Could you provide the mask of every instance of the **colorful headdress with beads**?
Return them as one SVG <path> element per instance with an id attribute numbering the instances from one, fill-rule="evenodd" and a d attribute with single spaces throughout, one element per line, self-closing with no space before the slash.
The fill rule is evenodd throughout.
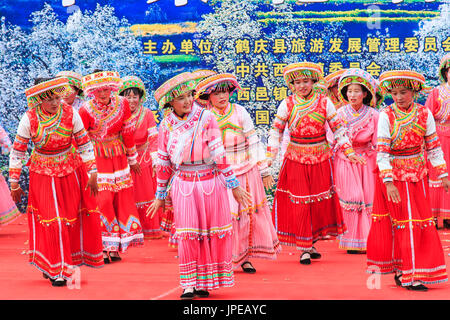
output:
<path id="1" fill-rule="evenodd" d="M 114 92 L 118 91 L 122 85 L 122 81 L 118 72 L 112 71 L 102 71 L 91 74 L 82 77 L 82 84 L 83 90 L 86 95 L 90 96 L 98 89 L 102 89 L 107 88 Z"/>
<path id="2" fill-rule="evenodd" d="M 25 94 L 27 99 L 27 103 L 29 108 L 33 108 L 41 104 L 45 100 L 50 97 L 54 95 L 61 96 L 59 97 L 63 98 L 68 95 L 72 92 L 68 79 L 64 77 L 59 77 L 49 80 L 45 81 L 31 87 L 25 90 Z"/>
<path id="3" fill-rule="evenodd" d="M 207 100 L 209 96 L 212 92 L 219 91 L 228 91 L 232 94 L 241 88 L 236 78 L 233 74 L 225 73 L 220 74 L 216 74 L 208 77 L 199 82 L 196 88 L 196 99 Z"/>
<path id="4" fill-rule="evenodd" d="M 83 89 L 82 86 L 82 75 L 78 73 L 71 71 L 61 71 L 55 76 L 58 77 L 64 77 L 68 79 L 70 85 L 71 85 L 81 90 Z"/>
<path id="5" fill-rule="evenodd" d="M 383 72 L 380 76 L 379 81 L 384 94 L 388 93 L 390 91 L 394 88 L 406 87 L 416 92 L 420 92 L 427 88 L 425 84 L 425 79 L 423 75 L 417 72 L 409 70 L 395 70 Z"/>
<path id="6" fill-rule="evenodd" d="M 142 90 L 143 94 L 141 99 L 141 103 L 145 102 L 146 100 L 147 95 L 144 83 L 143 82 L 139 77 L 133 76 L 127 76 L 122 78 L 122 85 L 119 90 L 118 93 L 120 94 L 126 90 L 130 88 L 137 88 L 141 90 Z"/>
<path id="7" fill-rule="evenodd" d="M 445 83 L 448 82 L 448 78 L 447 77 L 446 72 L 450 67 L 450 53 L 448 53 L 441 59 L 439 67 L 439 79 L 443 82 Z"/>
<path id="8" fill-rule="evenodd" d="M 327 75 L 324 79 L 325 84 L 326 88 L 326 93 L 328 97 L 332 100 L 333 104 L 337 107 L 342 105 L 343 104 L 340 100 L 339 98 L 339 94 L 335 95 L 333 91 L 330 89 L 333 87 L 337 87 L 338 85 L 339 80 L 341 76 L 346 70 L 347 69 L 341 69 L 339 70 L 334 72 Z"/>
<path id="9" fill-rule="evenodd" d="M 171 101 L 175 98 L 183 94 L 194 90 L 197 84 L 197 76 L 190 72 L 184 72 L 173 77 L 162 84 L 159 88 L 155 90 L 154 95 L 155 98 L 158 103 L 160 109 L 165 107 L 167 103 Z"/>
<path id="10" fill-rule="evenodd" d="M 341 69 L 339 70 L 329 74 L 324 78 L 326 85 L 327 89 L 328 89 L 334 86 L 337 86 L 342 75 L 347 69 Z"/>
<path id="11" fill-rule="evenodd" d="M 341 101 L 349 102 L 345 96 L 343 91 L 348 85 L 353 84 L 358 84 L 366 88 L 370 95 L 364 99 L 364 104 L 374 107 L 376 106 L 376 89 L 377 85 L 376 81 L 368 72 L 358 68 L 351 68 L 343 72 L 338 83 L 338 90 Z"/>
<path id="12" fill-rule="evenodd" d="M 293 86 L 292 82 L 295 80 L 305 78 L 310 78 L 317 82 L 323 80 L 323 74 L 322 67 L 317 64 L 309 62 L 302 62 L 290 64 L 285 67 L 283 71 L 283 76 L 285 81 L 289 88 L 293 91 Z"/>

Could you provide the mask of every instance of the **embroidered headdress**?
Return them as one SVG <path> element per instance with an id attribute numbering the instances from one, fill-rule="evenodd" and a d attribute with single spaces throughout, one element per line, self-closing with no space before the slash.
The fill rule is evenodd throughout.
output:
<path id="1" fill-rule="evenodd" d="M 107 88 L 114 92 L 118 91 L 122 85 L 122 81 L 118 72 L 112 71 L 102 71 L 96 72 L 82 77 L 82 84 L 83 90 L 87 96 L 91 96 L 98 89 L 102 89 Z"/>
<path id="2" fill-rule="evenodd" d="M 326 85 L 327 89 L 328 89 L 334 86 L 337 86 L 339 82 L 339 80 L 341 76 L 347 69 L 341 69 L 339 70 L 329 74 L 324 78 Z"/>
<path id="3" fill-rule="evenodd" d="M 72 92 L 68 79 L 64 77 L 58 77 L 40 83 L 29 88 L 25 90 L 25 94 L 27 99 L 27 103 L 29 108 L 33 108 L 41 104 L 45 100 L 50 97 L 54 95 L 60 96 L 63 98 L 68 95 Z"/>
<path id="4" fill-rule="evenodd" d="M 425 79 L 423 75 L 417 72 L 409 70 L 395 70 L 391 71 L 386 71 L 381 74 L 379 79 L 381 88 L 385 94 L 392 90 L 394 88 L 406 87 L 416 92 L 420 92 L 426 88 Z"/>
<path id="5" fill-rule="evenodd" d="M 61 71 L 55 76 L 58 77 L 64 77 L 68 79 L 70 85 L 71 85 L 81 90 L 83 89 L 82 86 L 82 75 L 78 73 L 71 71 Z"/>

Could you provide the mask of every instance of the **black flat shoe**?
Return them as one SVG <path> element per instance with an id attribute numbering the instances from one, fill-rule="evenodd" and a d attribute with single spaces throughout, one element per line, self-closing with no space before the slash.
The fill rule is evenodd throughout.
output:
<path id="1" fill-rule="evenodd" d="M 347 250 L 347 253 L 350 254 L 357 254 L 360 252 L 356 250 Z"/>
<path id="2" fill-rule="evenodd" d="M 450 229 L 450 219 L 444 219 L 443 222 L 443 227 L 446 229 Z"/>
<path id="3" fill-rule="evenodd" d="M 57 287 L 61 287 L 66 286 L 67 281 L 64 279 L 62 280 L 53 280 L 51 281 L 52 285 L 52 286 Z"/>
<path id="4" fill-rule="evenodd" d="M 198 290 L 194 289 L 194 295 L 200 298 L 207 298 L 209 296 L 209 292 L 205 290 Z"/>
<path id="5" fill-rule="evenodd" d="M 394 278 L 395 282 L 397 286 L 402 286 L 401 280 L 400 280 L 402 275 L 401 274 L 399 275 L 395 275 Z"/>
<path id="6" fill-rule="evenodd" d="M 428 288 L 422 284 L 418 285 L 415 285 L 417 286 L 412 285 L 404 287 L 408 290 L 417 291 L 421 291 L 423 292 L 428 291 Z"/>
<path id="7" fill-rule="evenodd" d="M 312 251 L 310 253 L 310 258 L 313 259 L 320 259 L 322 257 L 320 253 L 318 252 L 317 251 L 315 247 L 312 247 Z"/>
<path id="8" fill-rule="evenodd" d="M 49 276 L 46 274 L 44 273 L 42 274 L 44 279 L 49 279 Z"/>
<path id="9" fill-rule="evenodd" d="M 105 251 L 103 251 L 103 256 L 104 264 L 110 264 L 111 261 L 109 260 L 109 256 L 107 252 Z M 105 256 L 106 254 L 106 258 Z"/>
<path id="10" fill-rule="evenodd" d="M 120 256 L 112 256 L 110 255 L 109 257 L 111 261 L 111 262 L 115 262 L 120 261 L 122 260 Z"/>
<path id="11" fill-rule="evenodd" d="M 190 300 L 194 299 L 195 295 L 194 296 L 194 292 L 183 292 L 183 294 L 179 297 L 183 300 Z"/>
<path id="12" fill-rule="evenodd" d="M 309 265 L 311 264 L 311 260 L 310 258 L 311 256 L 309 252 L 303 252 L 300 258 L 300 263 L 304 265 Z M 309 258 L 302 259 L 304 255 L 305 255 L 308 254 L 309 256 Z"/>
<path id="13" fill-rule="evenodd" d="M 243 270 L 243 271 L 247 273 L 253 274 L 257 271 L 256 270 L 250 262 L 246 262 L 241 266 Z M 250 267 L 244 267 L 244 265 L 250 265 Z"/>

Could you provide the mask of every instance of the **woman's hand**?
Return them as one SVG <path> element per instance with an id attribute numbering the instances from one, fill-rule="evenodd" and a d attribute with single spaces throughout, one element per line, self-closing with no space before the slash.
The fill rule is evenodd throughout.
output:
<path id="1" fill-rule="evenodd" d="M 251 204 L 252 200 L 251 198 L 251 194 L 245 190 L 240 186 L 236 187 L 237 188 L 232 189 L 233 196 L 237 202 L 243 206 L 243 207 L 247 207 Z"/>
<path id="2" fill-rule="evenodd" d="M 450 180 L 449 182 L 448 177 L 444 177 L 443 179 L 442 177 L 442 182 L 444 190 L 448 193 L 448 192 L 450 185 Z"/>
<path id="3" fill-rule="evenodd" d="M 87 190 L 89 187 L 91 195 L 92 196 L 96 197 L 98 194 L 97 173 L 92 173 L 87 183 L 86 188 Z"/>
<path id="4" fill-rule="evenodd" d="M 155 199 L 152 204 L 148 207 L 146 211 L 146 214 L 147 218 L 150 214 L 150 219 L 152 219 L 156 213 L 160 208 L 164 208 L 165 204 L 165 200 L 157 199 Z"/>
<path id="5" fill-rule="evenodd" d="M 364 165 L 366 164 L 366 159 L 361 156 L 355 155 L 357 154 L 351 154 L 353 155 L 349 155 L 348 158 L 352 163 L 358 163 Z"/>
<path id="6" fill-rule="evenodd" d="M 11 185 L 11 194 L 12 198 L 15 203 L 19 203 L 21 200 L 22 195 L 24 195 L 24 193 L 20 186 L 17 182 L 12 182 Z"/>
<path id="7" fill-rule="evenodd" d="M 385 184 L 387 192 L 388 200 L 389 201 L 391 201 L 395 203 L 400 203 L 400 201 L 401 201 L 399 192 L 397 188 L 394 184 L 393 182 L 386 182 Z"/>
<path id="8" fill-rule="evenodd" d="M 135 172 L 137 175 L 141 175 L 141 168 L 139 163 L 137 163 L 133 165 L 130 165 L 130 167 L 134 173 Z"/>
<path id="9" fill-rule="evenodd" d="M 267 191 L 268 190 L 272 188 L 272 187 L 275 183 L 274 179 L 273 179 L 272 175 L 267 175 L 269 176 L 266 176 L 262 178 L 264 187 Z"/>
<path id="10" fill-rule="evenodd" d="M 155 177 L 157 174 L 157 167 L 155 164 L 152 168 L 152 177 Z"/>

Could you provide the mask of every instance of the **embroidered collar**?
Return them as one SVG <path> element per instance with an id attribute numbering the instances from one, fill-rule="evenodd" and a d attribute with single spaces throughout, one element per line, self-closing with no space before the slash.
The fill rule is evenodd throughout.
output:
<path id="1" fill-rule="evenodd" d="M 221 109 L 219 109 L 215 107 L 211 107 L 210 109 L 216 116 L 216 117 L 220 118 L 225 117 L 231 114 L 234 108 L 233 109 L 233 104 L 229 103 L 228 104 L 225 108 Z"/>

